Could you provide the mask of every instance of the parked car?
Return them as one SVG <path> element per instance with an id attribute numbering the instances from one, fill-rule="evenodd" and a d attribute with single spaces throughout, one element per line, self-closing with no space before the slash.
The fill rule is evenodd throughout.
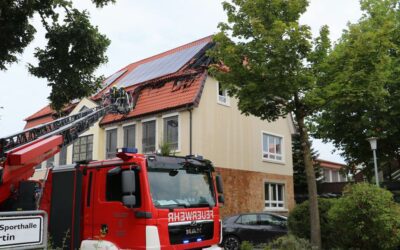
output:
<path id="1" fill-rule="evenodd" d="M 280 236 L 287 234 L 287 217 L 271 213 L 263 212 L 261 213 L 251 213 L 241 214 L 225 218 L 223 221 L 223 247 L 228 250 L 239 250 L 240 248 L 241 242 L 246 241 L 256 244 L 266 243 Z"/>

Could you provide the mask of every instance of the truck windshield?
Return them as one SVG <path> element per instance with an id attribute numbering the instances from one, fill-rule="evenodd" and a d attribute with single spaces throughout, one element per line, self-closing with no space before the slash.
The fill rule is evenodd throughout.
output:
<path id="1" fill-rule="evenodd" d="M 211 207 L 215 206 L 215 200 L 213 194 L 212 183 L 210 173 L 203 171 L 191 171 L 187 169 L 164 169 L 152 168 L 148 170 L 149 180 L 152 198 L 154 205 L 159 208 L 175 208 L 182 207 L 186 208 L 191 207 Z"/>

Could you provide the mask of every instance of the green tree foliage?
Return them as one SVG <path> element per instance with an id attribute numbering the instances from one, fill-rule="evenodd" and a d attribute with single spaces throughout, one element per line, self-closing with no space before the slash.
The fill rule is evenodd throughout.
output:
<path id="1" fill-rule="evenodd" d="M 388 191 L 366 183 L 349 185 L 344 192 L 344 196 L 334 203 L 328 214 L 329 221 L 334 228 L 330 233 L 334 240 L 332 247 L 337 247 L 341 249 L 394 249 L 400 245 L 400 206 L 393 201 L 392 194 Z"/>
<path id="2" fill-rule="evenodd" d="M 8 65 L 17 61 L 18 56 L 33 39 L 36 30 L 32 23 L 33 14 L 38 14 L 41 18 L 43 26 L 47 29 L 46 38 L 48 42 L 46 48 L 37 48 L 35 54 L 39 62 L 37 66 L 29 64 L 29 70 L 33 75 L 47 79 L 52 89 L 49 99 L 56 110 L 60 110 L 64 105 L 74 99 L 89 95 L 99 87 L 100 78 L 94 76 L 95 68 L 108 60 L 104 54 L 110 42 L 104 35 L 100 34 L 98 30 L 90 24 L 88 14 L 73 7 L 72 0 L 45 0 L 41 1 L 25 0 L 2 0 L 0 4 L 0 70 L 6 70 Z M 101 7 L 115 0 L 92 0 L 97 7 Z"/>
<path id="3" fill-rule="evenodd" d="M 293 177 L 295 194 L 306 194 L 308 190 L 307 187 L 307 183 L 305 169 L 304 159 L 303 155 L 304 155 L 301 145 L 299 135 L 295 133 L 292 137 L 292 148 L 293 170 Z M 312 147 L 311 149 L 311 155 L 313 163 L 314 171 L 317 180 L 321 176 L 320 171 L 320 165 L 318 161 L 317 162 L 318 155 Z M 311 146 L 311 142 L 310 143 Z"/>
<path id="4" fill-rule="evenodd" d="M 325 87 L 320 81 L 324 75 L 323 71 L 326 66 L 324 60 L 330 47 L 328 36 L 329 32 L 327 27 L 322 27 L 318 38 L 313 41 L 309 26 L 298 24 L 299 16 L 305 12 L 308 5 L 308 0 L 233 0 L 229 2 L 224 2 L 223 7 L 228 16 L 228 23 L 223 23 L 219 25 L 221 31 L 214 37 L 216 45 L 209 55 L 213 57 L 216 62 L 223 62 L 211 67 L 211 72 L 228 91 L 230 95 L 238 98 L 239 109 L 246 115 L 254 115 L 270 122 L 293 113 L 299 131 L 301 144 L 303 148 L 309 195 L 311 202 L 310 210 L 311 218 L 312 244 L 320 246 L 320 236 L 317 195 L 314 171 L 312 163 L 308 132 L 305 122 L 307 118 L 316 113 L 324 103 L 324 99 L 320 98 L 320 87 Z"/>
<path id="5" fill-rule="evenodd" d="M 309 217 L 309 202 L 305 201 L 294 208 L 290 213 L 288 220 L 288 226 L 290 233 L 300 238 L 310 239 Z M 331 241 L 334 240 L 331 236 L 333 230 L 337 229 L 331 225 L 328 217 L 328 213 L 330 209 L 337 201 L 336 199 L 332 199 L 318 198 L 321 226 L 322 245 L 324 249 L 328 249 L 332 245 Z M 336 227 L 340 227 L 339 223 Z"/>
<path id="6" fill-rule="evenodd" d="M 349 163 L 356 164 L 364 163 L 368 167 L 365 175 L 373 175 L 373 169 L 372 152 L 366 138 L 374 136 L 379 138 L 378 143 L 378 160 L 381 166 L 390 173 L 394 165 L 399 165 L 400 159 L 400 125 L 398 121 L 400 114 L 400 15 L 399 2 L 395 0 L 361 0 L 361 7 L 364 13 L 358 23 L 350 24 L 330 54 L 326 62 L 324 81 L 329 85 L 324 93 L 327 99 L 332 100 L 324 106 L 324 111 L 318 114 L 316 121 L 319 125 L 317 129 L 317 136 L 326 140 L 331 140 L 335 145 L 343 150 L 343 154 Z"/>

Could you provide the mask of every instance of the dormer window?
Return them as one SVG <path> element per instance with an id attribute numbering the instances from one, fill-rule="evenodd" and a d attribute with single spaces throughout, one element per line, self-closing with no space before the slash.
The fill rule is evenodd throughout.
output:
<path id="1" fill-rule="evenodd" d="M 230 105 L 229 102 L 228 90 L 224 89 L 220 83 L 217 83 L 217 88 L 218 92 L 217 95 L 218 97 L 217 102 L 220 104 L 228 106 Z"/>

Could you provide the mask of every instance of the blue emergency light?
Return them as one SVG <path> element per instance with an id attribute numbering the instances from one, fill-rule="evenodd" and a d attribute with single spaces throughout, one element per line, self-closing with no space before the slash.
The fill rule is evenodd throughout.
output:
<path id="1" fill-rule="evenodd" d="M 136 154 L 138 152 L 137 148 L 133 148 L 127 147 L 126 148 L 122 148 L 118 149 L 118 153 L 129 153 Z"/>

